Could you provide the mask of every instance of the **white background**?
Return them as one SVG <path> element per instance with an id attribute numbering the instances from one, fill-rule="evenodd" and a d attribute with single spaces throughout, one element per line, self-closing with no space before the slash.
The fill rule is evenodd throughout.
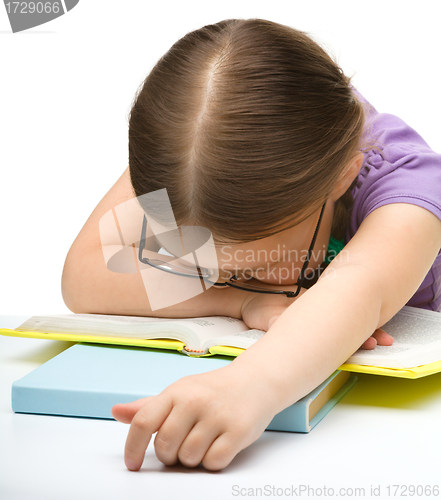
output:
<path id="1" fill-rule="evenodd" d="M 188 1 L 164 2 L 140 0 L 80 0 L 79 4 L 67 14 L 49 23 L 24 32 L 12 34 L 4 7 L 0 4 L 0 142 L 0 284 L 0 314 L 19 314 L 23 315 L 69 313 L 62 299 L 60 286 L 63 264 L 69 248 L 93 209 L 128 165 L 128 115 L 135 92 L 153 66 L 172 44 L 189 31 L 231 17 L 244 18 L 259 17 L 282 23 L 308 32 L 331 52 L 349 75 L 354 74 L 353 83 L 379 111 L 398 115 L 418 131 L 435 151 L 441 152 L 440 97 L 440 48 L 439 13 L 437 3 L 432 1 L 406 2 L 296 1 Z"/>
<path id="2" fill-rule="evenodd" d="M 62 299 L 60 287 L 62 269 L 67 252 L 90 213 L 128 165 L 128 113 L 137 88 L 163 53 L 186 32 L 226 18 L 264 18 L 307 31 L 336 57 L 362 94 L 380 111 L 396 114 L 416 129 L 435 151 L 441 152 L 440 41 L 438 2 L 305 0 L 221 1 L 81 0 L 71 12 L 47 24 L 22 33 L 12 34 L 4 7 L 0 5 L 0 315 L 23 315 L 69 313 Z M 60 351 L 60 345 L 41 340 L 3 338 L 1 407 L 4 426 L 0 484 L 7 499 L 152 498 L 215 498 L 233 498 L 232 486 L 295 485 L 359 487 L 382 486 L 382 498 L 386 497 L 386 484 L 434 484 L 439 479 L 439 375 L 413 381 L 362 375 L 355 387 L 310 435 L 265 432 L 259 440 L 241 453 L 221 475 L 182 467 L 164 468 L 150 446 L 142 474 L 125 471 L 122 456 L 127 427 L 116 422 L 12 414 L 9 407 L 11 383 Z"/>

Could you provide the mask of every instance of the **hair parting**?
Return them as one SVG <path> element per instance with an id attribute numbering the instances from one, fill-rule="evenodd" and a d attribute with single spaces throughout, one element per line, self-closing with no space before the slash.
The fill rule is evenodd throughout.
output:
<path id="1" fill-rule="evenodd" d="M 276 23 L 259 19 L 230 19 L 190 32 L 174 44 L 156 64 L 139 89 L 131 107 L 129 123 L 129 167 L 132 186 L 136 197 L 166 187 L 177 225 L 197 225 L 209 228 L 216 242 L 237 244 L 267 237 L 296 225 L 320 207 L 328 197 L 350 159 L 361 149 L 365 116 L 363 106 L 353 91 L 350 80 L 328 54 L 304 32 Z M 337 201 L 331 234 L 339 239 L 343 236 L 352 204 L 350 189 Z"/>

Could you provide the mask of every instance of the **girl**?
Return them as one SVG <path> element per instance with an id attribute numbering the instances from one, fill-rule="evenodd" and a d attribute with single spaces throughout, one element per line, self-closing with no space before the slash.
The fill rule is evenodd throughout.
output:
<path id="1" fill-rule="evenodd" d="M 125 448 L 125 464 L 131 470 L 139 470 L 152 434 L 156 432 L 155 452 L 164 464 L 202 465 L 211 471 L 225 468 L 239 451 L 256 441 L 276 414 L 314 389 L 361 346 L 390 345 L 393 339 L 379 328 L 405 304 L 437 310 L 441 309 L 441 155 L 435 154 L 415 131 L 393 115 L 378 114 L 356 90 L 335 62 L 304 33 L 266 20 L 225 20 L 187 34 L 162 57 L 146 79 L 132 106 L 129 127 L 129 167 L 93 212 L 70 249 L 63 272 L 62 290 L 66 305 L 75 313 L 129 314 L 162 317 L 190 317 L 222 315 L 243 319 L 249 327 L 268 331 L 265 336 L 224 368 L 204 374 L 182 378 L 157 396 L 113 407 L 113 416 L 120 421 L 131 424 Z M 103 214 L 122 202 L 165 187 L 178 225 L 203 226 L 212 232 L 221 269 L 217 285 L 182 303 L 152 311 L 139 274 L 110 273 L 103 261 L 98 225 Z M 309 248 L 309 278 L 321 265 L 330 241 L 346 244 L 312 286 L 300 270 Z M 304 285 L 295 297 L 271 293 L 253 293 L 257 286 L 267 291 L 295 291 Z M 297 349 L 283 349 L 288 343 Z"/>

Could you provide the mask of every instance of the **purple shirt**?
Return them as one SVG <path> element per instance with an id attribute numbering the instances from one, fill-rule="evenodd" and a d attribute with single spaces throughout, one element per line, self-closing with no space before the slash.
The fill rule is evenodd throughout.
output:
<path id="1" fill-rule="evenodd" d="M 384 113 L 379 113 L 355 90 L 356 95 L 367 107 L 367 120 L 366 133 L 369 144 L 374 143 L 377 149 L 372 149 L 364 153 L 364 160 L 353 192 L 354 204 L 346 234 L 346 243 L 352 238 L 364 219 L 375 209 L 391 203 L 407 203 L 419 206 L 428 210 L 441 220 L 441 155 L 434 152 L 417 132 L 396 116 Z M 406 305 L 437 311 L 441 311 L 441 251 L 417 291 Z"/>

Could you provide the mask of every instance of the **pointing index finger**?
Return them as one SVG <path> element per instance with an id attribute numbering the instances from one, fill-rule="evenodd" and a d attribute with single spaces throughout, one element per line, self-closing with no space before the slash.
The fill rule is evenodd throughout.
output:
<path id="1" fill-rule="evenodd" d="M 141 468 L 144 458 L 146 450 L 153 434 L 157 432 L 170 413 L 172 408 L 172 400 L 169 396 L 161 395 L 160 396 L 149 398 L 146 403 L 136 414 L 132 420 L 127 438 L 125 448 L 125 462 L 126 466 L 129 470 L 136 471 Z"/>

